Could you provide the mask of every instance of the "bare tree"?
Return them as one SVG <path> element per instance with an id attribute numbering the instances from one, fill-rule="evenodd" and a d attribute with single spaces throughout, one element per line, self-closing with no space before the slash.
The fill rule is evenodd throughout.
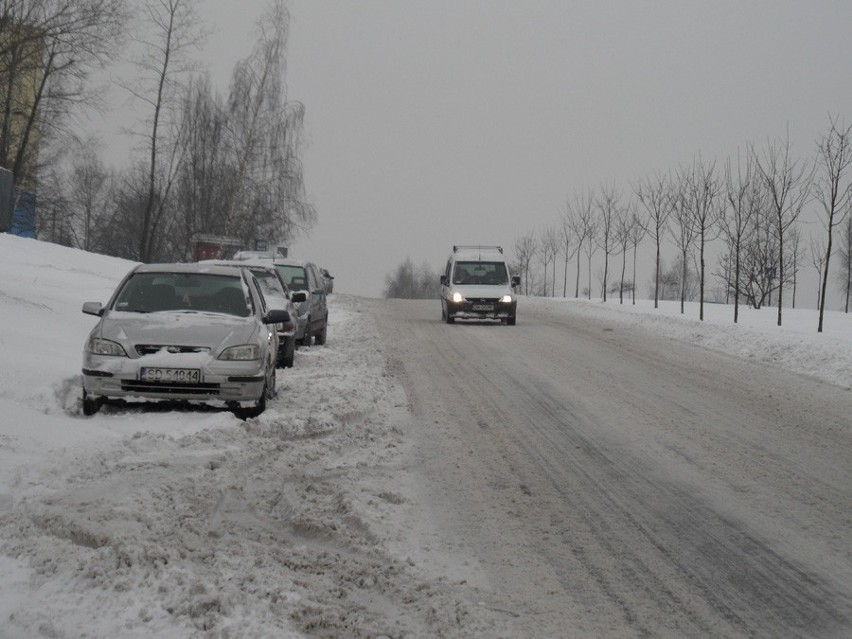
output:
<path id="1" fill-rule="evenodd" d="M 626 209 L 619 209 L 616 214 L 614 222 L 614 237 L 615 243 L 622 257 L 622 265 L 618 290 L 619 294 L 619 303 L 623 305 L 623 298 L 627 259 L 628 247 L 630 243 L 632 216 L 630 211 Z"/>
<path id="2" fill-rule="evenodd" d="M 195 0 L 146 0 L 140 8 L 144 23 L 143 32 L 150 33 L 151 40 L 139 40 L 144 52 L 135 62 L 142 77 L 131 84 L 125 82 L 124 87 L 150 110 L 145 146 L 147 157 L 145 183 L 146 198 L 140 213 L 137 260 L 149 262 L 156 254 L 158 241 L 161 237 L 165 213 L 169 210 L 169 196 L 180 167 L 183 141 L 177 111 L 179 104 L 179 78 L 193 69 L 188 53 L 200 43 L 202 35 L 198 32 L 195 11 Z"/>
<path id="3" fill-rule="evenodd" d="M 537 252 L 538 248 L 537 240 L 534 234 L 530 232 L 514 240 L 513 250 L 518 266 L 518 275 L 522 278 L 524 294 L 530 294 L 530 274 L 532 261 Z"/>
<path id="4" fill-rule="evenodd" d="M 820 241 L 812 238 L 810 242 L 810 250 L 811 262 L 818 274 L 817 299 L 816 307 L 821 308 L 822 291 L 821 284 L 823 280 L 823 275 L 825 267 L 825 262 L 826 256 L 824 244 Z"/>
<path id="5" fill-rule="evenodd" d="M 579 297 L 580 268 L 581 250 L 584 245 L 591 245 L 596 231 L 596 222 L 594 214 L 594 197 L 591 192 L 587 191 L 575 196 L 568 206 L 565 222 L 576 240 L 576 248 L 577 268 L 575 286 L 575 297 Z M 589 273 L 591 273 L 591 255 L 589 251 Z M 591 288 L 591 275 L 589 275 L 589 291 Z"/>
<path id="6" fill-rule="evenodd" d="M 440 293 L 439 274 L 433 270 L 425 261 L 419 269 L 415 268 L 413 261 L 408 257 L 398 266 L 393 275 L 386 276 L 386 285 L 383 293 L 386 298 L 421 299 L 433 299 L 439 297 Z"/>
<path id="7" fill-rule="evenodd" d="M 798 225 L 794 225 L 788 230 L 787 237 L 789 262 L 791 265 L 788 275 L 788 279 L 792 280 L 792 297 L 791 308 L 796 309 L 796 297 L 797 291 L 798 275 L 800 268 L 800 259 L 802 254 L 801 243 L 801 230 Z"/>
<path id="8" fill-rule="evenodd" d="M 641 220 L 642 226 L 646 233 L 654 239 L 656 248 L 655 265 L 654 308 L 658 308 L 661 267 L 661 243 L 667 231 L 668 221 L 671 211 L 670 185 L 666 177 L 661 175 L 657 175 L 640 182 L 633 190 L 636 195 L 646 214 Z"/>
<path id="9" fill-rule="evenodd" d="M 637 260 L 638 246 L 644 238 L 646 234 L 642 218 L 634 204 L 630 209 L 630 220 L 629 241 L 633 251 L 633 269 L 632 280 L 633 284 L 631 288 L 632 298 L 632 303 L 634 306 L 636 302 Z"/>
<path id="10" fill-rule="evenodd" d="M 558 228 L 560 243 L 560 252 L 563 256 L 564 260 L 563 281 L 563 298 L 567 297 L 567 286 L 568 266 L 570 258 L 579 250 L 579 246 L 575 246 L 575 235 L 569 222 L 570 210 L 570 205 L 563 214 L 560 227 Z"/>
<path id="11" fill-rule="evenodd" d="M 676 301 L 680 299 L 693 300 L 697 294 L 698 285 L 696 276 L 688 261 L 684 267 L 682 254 L 677 254 L 668 267 L 665 262 L 661 262 L 660 288 L 660 299 Z"/>
<path id="12" fill-rule="evenodd" d="M 101 221 L 107 206 L 111 190 L 110 176 L 99 157 L 95 143 L 91 142 L 83 145 L 73 161 L 67 185 L 67 194 L 69 207 L 72 212 L 77 247 L 87 251 L 93 248 L 94 227 Z"/>
<path id="13" fill-rule="evenodd" d="M 17 190 L 33 190 L 40 165 L 51 162 L 54 156 L 43 154 L 39 160 L 38 147 L 47 141 L 68 135 L 67 123 L 80 106 L 97 107 L 97 92 L 90 84 L 90 74 L 108 61 L 120 41 L 126 14 L 124 0 L 6 0 L 0 4 L 0 127 L 0 165 L 11 169 Z"/>
<path id="14" fill-rule="evenodd" d="M 821 284 L 821 293 L 819 297 L 819 309 L 818 332 L 822 332 L 827 291 L 830 261 L 833 250 L 833 236 L 835 227 L 842 224 L 852 206 L 852 182 L 849 175 L 849 168 L 852 161 L 852 145 L 850 145 L 850 134 L 852 127 L 839 125 L 836 118 L 830 118 L 828 130 L 818 142 L 817 166 L 818 172 L 814 184 L 815 197 L 821 205 L 822 211 L 821 220 L 826 231 L 825 253 Z"/>
<path id="15" fill-rule="evenodd" d="M 192 81 L 183 95 L 181 117 L 184 134 L 184 156 L 178 173 L 173 202 L 173 207 L 181 222 L 174 228 L 171 259 L 183 260 L 191 259 L 193 239 L 197 234 L 226 235 L 226 217 L 222 214 L 221 204 L 230 192 L 234 190 L 233 149 L 228 131 L 227 113 L 221 100 L 214 96 L 208 76 L 203 76 Z"/>
<path id="16" fill-rule="evenodd" d="M 546 227 L 541 230 L 539 237 L 539 241 L 540 253 L 544 267 L 544 284 L 543 295 L 548 297 L 547 280 L 547 269 L 548 265 L 552 265 L 552 272 L 550 296 L 555 296 L 555 277 L 557 259 L 561 246 L 560 235 L 558 229 L 554 227 Z"/>
<path id="17" fill-rule="evenodd" d="M 718 238 L 718 224 L 721 208 L 718 201 L 720 190 L 720 185 L 715 173 L 715 162 L 706 165 L 699 157 L 689 169 L 681 171 L 679 179 L 683 186 L 686 205 L 691 216 L 691 225 L 696 237 L 698 246 L 699 268 L 699 317 L 702 322 L 704 318 L 705 270 L 705 249 L 707 241 Z"/>
<path id="18" fill-rule="evenodd" d="M 838 281 L 845 292 L 845 312 L 849 314 L 850 302 L 850 293 L 852 293 L 852 215 L 849 215 L 841 226 L 841 230 L 838 251 L 838 255 L 840 259 L 840 269 L 838 275 Z"/>
<path id="19" fill-rule="evenodd" d="M 679 253 L 679 260 L 681 269 L 680 286 L 680 299 L 681 315 L 685 310 L 685 303 L 687 292 L 687 283 L 689 255 L 695 240 L 695 232 L 685 184 L 683 179 L 679 179 L 670 185 L 669 196 L 670 200 L 671 216 L 673 223 L 671 234 Z"/>
<path id="20" fill-rule="evenodd" d="M 785 233 L 797 220 L 809 196 L 810 186 L 813 170 L 804 163 L 800 165 L 791 157 L 788 136 L 784 142 L 769 143 L 763 154 L 756 158 L 756 166 L 766 188 L 777 234 L 778 246 L 777 264 L 778 268 L 778 312 L 777 325 L 782 325 L 783 290 L 786 277 L 784 257 L 785 245 Z"/>
<path id="21" fill-rule="evenodd" d="M 758 209 L 752 220 L 742 258 L 741 280 L 738 284 L 745 293 L 750 304 L 757 309 L 761 308 L 767 299 L 771 300 L 771 295 L 780 285 L 775 266 L 780 248 L 772 212 L 768 209 Z"/>
<path id="22" fill-rule="evenodd" d="M 562 297 L 568 297 L 568 263 L 576 250 L 574 246 L 574 235 L 568 225 L 565 214 L 562 217 L 562 223 L 559 227 L 559 239 L 561 243 L 559 251 L 564 259 L 562 273 Z"/>
<path id="23" fill-rule="evenodd" d="M 604 251 L 604 264 L 602 276 L 602 301 L 607 302 L 607 286 L 609 257 L 614 248 L 616 219 L 620 212 L 620 197 L 614 185 L 601 186 L 601 192 L 596 202 L 600 232 L 597 238 L 599 247 Z"/>
<path id="24" fill-rule="evenodd" d="M 300 151 L 304 109 L 302 104 L 287 100 L 285 79 L 286 47 L 289 31 L 289 14 L 283 0 L 271 0 L 268 9 L 257 25 L 257 42 L 250 56 L 236 66 L 233 74 L 228 108 L 230 128 L 235 156 L 235 188 L 230 191 L 222 204 L 227 230 L 249 240 L 260 234 L 284 241 L 310 229 L 316 219 L 316 213 L 305 197 Z"/>
<path id="25" fill-rule="evenodd" d="M 742 289 L 740 285 L 741 279 L 743 246 L 752 222 L 762 204 L 760 182 L 755 177 L 753 154 L 747 152 L 744 167 L 740 163 L 738 158 L 736 173 L 728 159 L 725 174 L 725 195 L 727 204 L 720 219 L 721 229 L 729 251 L 728 258 L 732 262 L 725 275 L 725 280 L 728 290 L 734 291 L 734 323 L 738 323 L 739 313 L 739 302 Z"/>

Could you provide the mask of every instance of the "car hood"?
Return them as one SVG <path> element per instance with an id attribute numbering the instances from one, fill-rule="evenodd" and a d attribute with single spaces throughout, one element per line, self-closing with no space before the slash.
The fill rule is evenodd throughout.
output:
<path id="1" fill-rule="evenodd" d="M 230 346 L 257 342 L 260 324 L 253 316 L 245 318 L 222 314 L 182 312 L 160 312 L 143 314 L 124 312 L 109 312 L 101 321 L 95 332 L 97 336 L 121 343 L 131 357 L 137 344 L 189 346 L 207 349 L 214 354 Z"/>

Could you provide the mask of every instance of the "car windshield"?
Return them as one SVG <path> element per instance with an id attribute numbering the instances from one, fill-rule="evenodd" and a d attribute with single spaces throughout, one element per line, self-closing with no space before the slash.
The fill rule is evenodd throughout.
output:
<path id="1" fill-rule="evenodd" d="M 287 300 L 287 295 L 278 276 L 273 272 L 262 269 L 252 269 L 251 271 L 258 283 L 262 293 L 266 299 L 275 298 L 283 300 Z"/>
<path id="2" fill-rule="evenodd" d="M 304 267 L 296 265 L 286 265 L 280 264 L 276 266 L 283 278 L 289 285 L 292 290 L 298 291 L 309 290 L 307 279 L 307 275 Z"/>
<path id="3" fill-rule="evenodd" d="M 505 263 L 501 262 L 456 262 L 453 274 L 452 284 L 474 284 L 497 285 L 504 285 L 508 283 L 508 276 Z"/>
<path id="4" fill-rule="evenodd" d="M 240 277 L 205 273 L 181 273 L 160 272 L 156 273 L 136 273 L 126 281 L 116 299 L 114 309 L 120 311 L 144 313 L 164 311 L 190 311 L 222 313 L 243 317 L 250 316 L 249 304 Z"/>

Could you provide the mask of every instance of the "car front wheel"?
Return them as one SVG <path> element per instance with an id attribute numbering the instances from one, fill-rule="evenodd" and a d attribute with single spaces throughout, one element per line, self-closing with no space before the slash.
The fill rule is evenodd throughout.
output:
<path id="1" fill-rule="evenodd" d="M 278 367 L 283 368 L 292 368 L 294 363 L 295 343 L 295 337 L 289 336 L 284 339 L 284 344 L 277 362 Z"/>
<path id="2" fill-rule="evenodd" d="M 102 400 L 93 398 L 90 397 L 85 390 L 83 390 L 82 399 L 82 409 L 83 415 L 88 416 L 94 415 L 99 411 L 102 404 Z"/>
<path id="3" fill-rule="evenodd" d="M 326 343 L 328 322 L 327 317 L 323 323 L 322 327 L 318 333 L 314 337 L 314 343 L 317 345 L 323 345 Z"/>
<path id="4" fill-rule="evenodd" d="M 306 346 L 310 346 L 312 339 L 312 319 L 308 316 L 306 323 L 303 335 L 300 341 L 300 345 Z"/>
<path id="5" fill-rule="evenodd" d="M 274 367 L 270 376 L 268 376 L 263 388 L 261 395 L 254 406 L 237 406 L 232 409 L 235 416 L 242 420 L 257 417 L 265 411 L 267 406 L 267 400 L 275 397 L 276 391 L 276 375 Z"/>

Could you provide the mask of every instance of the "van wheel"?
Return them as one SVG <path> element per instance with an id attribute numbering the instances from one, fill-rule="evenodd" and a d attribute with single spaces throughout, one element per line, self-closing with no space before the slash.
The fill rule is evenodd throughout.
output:
<path id="1" fill-rule="evenodd" d="M 512 315 L 507 318 L 506 323 L 507 325 L 512 326 L 516 325 L 516 315 Z"/>

